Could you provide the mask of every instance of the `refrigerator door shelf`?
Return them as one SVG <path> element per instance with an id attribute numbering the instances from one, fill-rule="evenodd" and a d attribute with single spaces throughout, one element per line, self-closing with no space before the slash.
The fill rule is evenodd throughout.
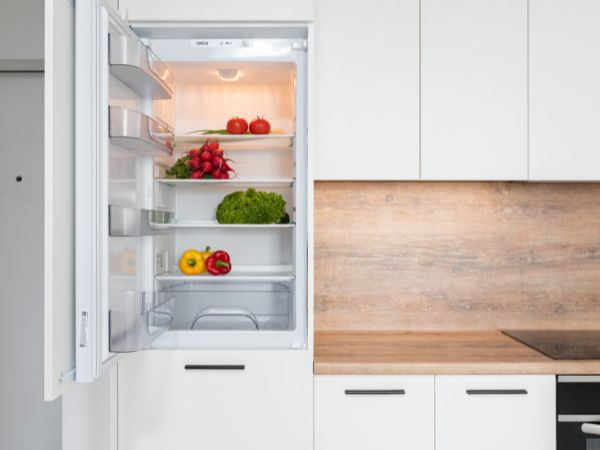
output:
<path id="1" fill-rule="evenodd" d="M 120 206 L 109 205 L 109 235 L 113 237 L 133 237 L 163 234 L 169 229 L 158 229 L 153 224 L 158 224 L 162 225 L 167 224 L 173 220 L 173 213 L 169 211 L 150 210 L 138 209 Z"/>
<path id="2" fill-rule="evenodd" d="M 150 347 L 151 343 L 160 335 L 171 328 L 174 318 L 174 298 L 167 293 L 153 292 L 126 292 L 119 296 L 120 300 L 116 308 L 109 310 L 110 352 L 117 353 L 131 352 Z"/>
<path id="3" fill-rule="evenodd" d="M 173 76 L 168 67 L 153 53 L 151 49 L 137 39 L 114 33 L 109 33 L 110 73 L 143 98 L 156 99 L 170 99 L 173 94 Z"/>
<path id="4" fill-rule="evenodd" d="M 172 156 L 173 152 L 173 148 L 174 134 L 169 126 L 151 118 L 144 114 L 139 112 L 118 107 L 112 106 L 109 109 L 109 132 L 110 142 L 122 148 L 136 152 L 139 155 L 162 156 Z"/>

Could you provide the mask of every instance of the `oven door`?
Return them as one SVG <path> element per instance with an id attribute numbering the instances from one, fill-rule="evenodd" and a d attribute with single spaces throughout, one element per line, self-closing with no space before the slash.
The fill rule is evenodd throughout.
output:
<path id="1" fill-rule="evenodd" d="M 558 415 L 557 440 L 557 450 L 600 450 L 600 415 Z"/>

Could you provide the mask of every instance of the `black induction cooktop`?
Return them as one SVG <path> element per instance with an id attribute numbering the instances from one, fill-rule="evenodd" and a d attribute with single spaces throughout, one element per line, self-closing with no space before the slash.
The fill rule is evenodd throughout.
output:
<path id="1" fill-rule="evenodd" d="M 594 359 L 600 359 L 600 330 L 581 331 L 579 330 L 502 330 L 503 333 L 555 360 L 571 360 Z"/>

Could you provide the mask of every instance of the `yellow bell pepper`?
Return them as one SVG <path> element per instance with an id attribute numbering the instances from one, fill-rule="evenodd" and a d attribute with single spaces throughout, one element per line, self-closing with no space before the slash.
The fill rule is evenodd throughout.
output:
<path id="1" fill-rule="evenodd" d="M 190 249 L 185 251 L 182 255 L 179 261 L 179 268 L 183 274 L 192 276 L 195 275 L 199 275 L 206 270 L 205 263 L 205 259 L 204 253 L 194 249 Z"/>
<path id="2" fill-rule="evenodd" d="M 204 252 L 201 252 L 203 261 L 206 261 L 211 255 L 212 257 L 213 252 L 212 252 L 210 247 L 208 246 L 207 246 Z"/>

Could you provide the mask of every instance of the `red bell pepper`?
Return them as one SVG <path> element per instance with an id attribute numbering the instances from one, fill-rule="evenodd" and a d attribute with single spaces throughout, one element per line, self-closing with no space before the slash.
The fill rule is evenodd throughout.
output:
<path id="1" fill-rule="evenodd" d="M 232 267 L 229 254 L 226 251 L 218 250 L 213 253 L 205 262 L 207 271 L 213 275 L 224 275 L 230 272 Z"/>

